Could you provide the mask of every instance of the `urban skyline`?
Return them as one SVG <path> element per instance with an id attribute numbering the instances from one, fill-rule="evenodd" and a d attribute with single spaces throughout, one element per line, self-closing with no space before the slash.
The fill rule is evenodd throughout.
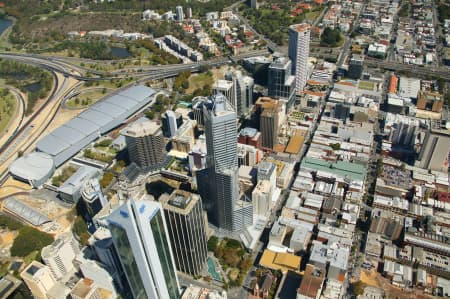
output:
<path id="1" fill-rule="evenodd" d="M 449 183 L 450 163 L 450 5 L 445 1 L 374 0 L 281 2 L 277 1 L 129 1 L 5 1 L 0 4 L 0 79 L 0 253 L 0 293 L 6 298 L 71 299 L 234 299 L 437 298 L 450 296 L 449 251 L 450 200 Z"/>

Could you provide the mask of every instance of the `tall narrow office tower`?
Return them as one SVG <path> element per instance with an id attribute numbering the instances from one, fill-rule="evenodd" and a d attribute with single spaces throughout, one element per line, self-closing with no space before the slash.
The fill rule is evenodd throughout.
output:
<path id="1" fill-rule="evenodd" d="M 219 79 L 214 84 L 212 88 L 213 95 L 219 94 L 219 93 L 223 95 L 228 101 L 232 107 L 235 111 L 237 106 L 236 99 L 235 87 L 232 81 L 227 80 Z"/>
<path id="2" fill-rule="evenodd" d="M 110 230 L 112 238 L 128 281 L 134 299 L 145 299 L 149 298 L 162 299 L 178 299 L 180 295 L 179 292 L 179 283 L 176 274 L 174 259 L 168 239 L 168 233 L 161 204 L 156 202 L 141 200 L 139 201 L 129 200 L 114 211 L 106 218 Z"/>
<path id="3" fill-rule="evenodd" d="M 306 84 L 308 73 L 307 65 L 309 54 L 310 32 L 310 25 L 305 23 L 297 24 L 289 26 L 289 42 L 288 55 L 292 63 L 292 73 L 295 77 L 296 84 L 295 85 L 297 93 L 301 92 L 304 88 Z"/>
<path id="4" fill-rule="evenodd" d="M 181 6 L 176 6 L 175 10 L 176 10 L 177 21 L 179 22 L 183 22 L 184 18 L 183 7 Z"/>
<path id="5" fill-rule="evenodd" d="M 295 76 L 291 75 L 292 69 L 292 64 L 291 60 L 285 57 L 281 57 L 275 59 L 270 65 L 268 71 L 268 93 L 269 97 L 276 99 L 281 100 L 286 103 L 287 108 L 291 107 L 294 102 L 295 98 Z"/>
<path id="6" fill-rule="evenodd" d="M 233 82 L 235 103 L 235 110 L 238 117 L 240 117 L 249 113 L 253 105 L 253 93 L 254 83 L 254 79 L 248 76 L 244 76 L 241 71 L 235 71 L 226 75 L 226 79 Z"/>
<path id="7" fill-rule="evenodd" d="M 207 237 L 205 225 L 205 218 L 203 212 L 200 196 L 181 190 L 176 190 L 168 197 L 161 197 L 160 202 L 162 203 L 165 214 L 176 265 L 178 270 L 193 276 L 201 275 L 202 270 L 206 264 L 207 256 Z"/>
<path id="8" fill-rule="evenodd" d="M 237 219 L 239 212 L 238 203 L 240 194 L 239 190 L 238 177 L 237 140 L 237 126 L 236 113 L 223 94 L 217 93 L 211 97 L 204 107 L 205 130 L 207 150 L 207 163 L 208 179 L 206 200 L 208 209 L 210 213 L 209 218 L 215 225 L 222 229 L 230 231 L 237 231 L 241 229 L 243 224 L 248 222 L 241 219 Z"/>

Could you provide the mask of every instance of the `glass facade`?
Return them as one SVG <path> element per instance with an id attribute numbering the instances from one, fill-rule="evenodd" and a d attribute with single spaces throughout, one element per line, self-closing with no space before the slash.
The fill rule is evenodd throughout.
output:
<path id="1" fill-rule="evenodd" d="M 161 214 L 161 210 L 158 210 L 154 217 L 150 219 L 150 223 L 155 243 L 159 257 L 162 269 L 164 273 L 164 277 L 167 287 L 170 299 L 179 299 L 179 290 L 178 290 L 176 278 L 174 270 L 175 269 L 170 255 L 170 250 L 168 241 L 165 233 L 163 221 Z"/>
<path id="2" fill-rule="evenodd" d="M 112 223 L 110 223 L 111 234 L 116 244 L 116 247 L 124 268 L 126 273 L 128 277 L 128 281 L 132 290 L 135 299 L 147 299 L 144 287 L 131 247 L 126 231 L 121 227 Z"/>

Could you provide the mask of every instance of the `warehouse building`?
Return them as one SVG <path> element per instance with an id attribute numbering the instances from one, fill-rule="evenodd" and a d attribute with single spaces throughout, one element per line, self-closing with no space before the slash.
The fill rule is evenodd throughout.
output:
<path id="1" fill-rule="evenodd" d="M 13 177 L 26 182 L 36 188 L 42 186 L 53 174 L 54 170 L 95 140 L 102 135 L 123 123 L 131 116 L 146 105 L 153 101 L 157 92 L 149 87 L 139 85 L 131 87 L 95 104 L 90 108 L 56 129 L 38 141 L 36 147 L 36 152 L 19 158 L 11 165 L 9 170 Z"/>
<path id="2" fill-rule="evenodd" d="M 94 105 L 89 109 L 55 130 L 37 142 L 36 150 L 46 153 L 53 157 L 56 167 L 58 167 L 86 146 L 103 134 L 118 126 L 134 113 L 147 104 L 155 93 L 153 89 L 143 86 L 134 86 Z"/>
<path id="3" fill-rule="evenodd" d="M 41 213 L 20 201 L 13 197 L 7 197 L 3 202 L 2 209 L 5 213 L 14 217 L 27 224 L 29 224 L 35 227 L 38 227 L 50 222 L 52 221 L 45 215 Z"/>

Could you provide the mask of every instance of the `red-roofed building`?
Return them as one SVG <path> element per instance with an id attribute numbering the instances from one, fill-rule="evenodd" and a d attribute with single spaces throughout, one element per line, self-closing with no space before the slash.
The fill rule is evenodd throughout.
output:
<path id="1" fill-rule="evenodd" d="M 397 76 L 393 75 L 390 78 L 389 89 L 389 93 L 393 94 L 396 93 L 398 84 L 398 80 L 399 80 Z"/>
<path id="2" fill-rule="evenodd" d="M 291 10 L 291 15 L 294 16 L 296 16 L 302 13 L 303 11 L 302 9 L 298 8 L 296 9 L 292 11 Z"/>
<path id="3" fill-rule="evenodd" d="M 244 34 L 246 37 L 253 37 L 254 36 L 254 32 L 250 31 L 245 31 Z"/>
<path id="4" fill-rule="evenodd" d="M 312 9 L 312 5 L 307 3 L 299 3 L 297 6 L 297 8 L 300 8 L 306 10 L 310 10 Z"/>
<path id="5" fill-rule="evenodd" d="M 183 25 L 182 27 L 183 31 L 187 32 L 188 33 L 194 33 L 194 29 L 192 25 Z"/>

